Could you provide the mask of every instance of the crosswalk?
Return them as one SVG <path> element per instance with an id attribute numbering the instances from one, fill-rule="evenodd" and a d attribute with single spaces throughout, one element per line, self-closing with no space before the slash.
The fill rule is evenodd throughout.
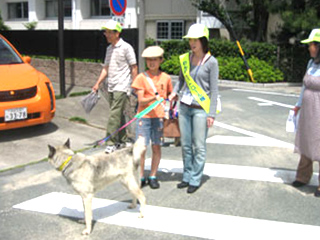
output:
<path id="1" fill-rule="evenodd" d="M 95 221 L 102 223 L 121 226 L 193 237 L 208 239 L 227 240 L 242 239 L 247 240 L 294 239 L 311 238 L 317 235 L 320 230 L 320 226 L 305 225 L 293 223 L 266 220 L 218 214 L 211 212 L 192 211 L 187 209 L 181 209 L 147 205 L 145 218 L 141 219 L 138 218 L 138 209 L 127 209 L 128 203 L 105 199 L 94 198 L 93 203 L 93 217 Z M 203 173 L 211 177 L 239 179 L 243 179 L 251 181 L 260 181 L 278 183 L 287 183 L 293 181 L 295 172 L 287 170 L 262 168 L 245 166 L 241 166 L 207 163 Z M 13 206 L 14 208 L 24 210 L 64 216 L 74 218 L 83 218 L 83 206 L 80 196 L 76 195 L 58 192 L 52 192 Z M 182 173 L 182 161 L 162 159 L 158 170 L 167 173 Z M 151 159 L 146 159 L 146 169 L 151 169 Z M 317 175 L 312 180 L 312 184 L 317 185 Z"/>
<path id="2" fill-rule="evenodd" d="M 213 209 L 209 211 L 191 210 L 182 204 L 177 207 L 167 207 L 152 205 L 147 205 L 144 218 L 140 219 L 138 209 L 127 209 L 128 203 L 108 199 L 94 198 L 93 203 L 93 217 L 95 221 L 105 224 L 166 233 L 180 236 L 177 238 L 185 237 L 221 240 L 276 240 L 288 239 L 292 240 L 315 239 L 320 230 L 320 226 L 294 223 L 289 221 L 279 221 L 250 217 L 244 217 L 218 213 Z M 290 184 L 295 178 L 296 171 L 277 168 L 271 168 L 239 165 L 221 164 L 207 162 L 203 174 L 209 177 L 234 180 L 249 181 L 256 183 L 272 183 L 281 187 L 281 184 Z M 14 208 L 23 210 L 64 216 L 72 218 L 83 218 L 83 206 L 80 196 L 59 192 L 52 192 L 13 206 Z M 292 143 L 287 142 L 243 129 L 217 121 L 215 121 L 215 127 L 223 128 L 226 135 L 215 135 L 207 139 L 207 145 L 215 144 L 258 147 L 275 148 L 292 151 L 294 147 Z M 170 174 L 183 172 L 182 160 L 174 160 L 169 157 L 160 161 L 159 171 Z M 292 109 L 291 105 L 279 103 L 259 98 L 250 97 L 249 99 L 258 102 L 259 106 L 275 106 Z M 313 174 L 309 185 L 318 186 L 318 174 Z M 147 158 L 145 165 L 146 170 L 151 170 L 151 159 Z M 274 93 L 265 92 L 264 94 L 274 95 Z M 162 187 L 159 191 L 163 191 Z"/>

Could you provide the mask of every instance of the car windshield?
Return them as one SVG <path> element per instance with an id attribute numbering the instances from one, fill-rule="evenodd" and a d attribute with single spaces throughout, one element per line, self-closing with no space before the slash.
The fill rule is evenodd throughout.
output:
<path id="1" fill-rule="evenodd" d="M 19 56 L 11 47 L 7 42 L 0 38 L 0 65 L 9 64 L 16 64 L 21 63 L 23 62 L 21 58 Z"/>

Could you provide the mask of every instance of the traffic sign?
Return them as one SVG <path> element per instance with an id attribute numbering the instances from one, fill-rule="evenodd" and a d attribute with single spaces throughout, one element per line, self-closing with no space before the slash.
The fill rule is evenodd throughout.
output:
<path id="1" fill-rule="evenodd" d="M 127 0 L 109 0 L 111 9 L 112 11 L 115 15 L 119 16 L 123 15 L 124 11 L 125 12 L 127 5 Z"/>

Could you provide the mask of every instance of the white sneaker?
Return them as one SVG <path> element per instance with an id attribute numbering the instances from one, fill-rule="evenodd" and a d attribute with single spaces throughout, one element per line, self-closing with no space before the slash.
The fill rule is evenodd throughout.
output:
<path id="1" fill-rule="evenodd" d="M 105 152 L 105 153 L 109 154 L 117 150 L 117 147 L 114 145 L 110 145 L 106 147 Z"/>

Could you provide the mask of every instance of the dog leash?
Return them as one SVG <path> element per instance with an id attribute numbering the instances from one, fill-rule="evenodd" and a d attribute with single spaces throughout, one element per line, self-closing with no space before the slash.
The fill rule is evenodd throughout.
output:
<path id="1" fill-rule="evenodd" d="M 158 105 L 162 103 L 164 99 L 162 97 L 160 100 L 156 101 L 145 109 L 139 113 L 134 116 L 131 120 L 119 128 L 108 136 L 99 140 L 95 141 L 94 143 L 88 144 L 86 145 L 93 145 L 93 147 L 95 147 L 104 143 L 111 137 L 129 125 L 136 120 L 142 117 L 148 113 L 152 110 Z"/>

